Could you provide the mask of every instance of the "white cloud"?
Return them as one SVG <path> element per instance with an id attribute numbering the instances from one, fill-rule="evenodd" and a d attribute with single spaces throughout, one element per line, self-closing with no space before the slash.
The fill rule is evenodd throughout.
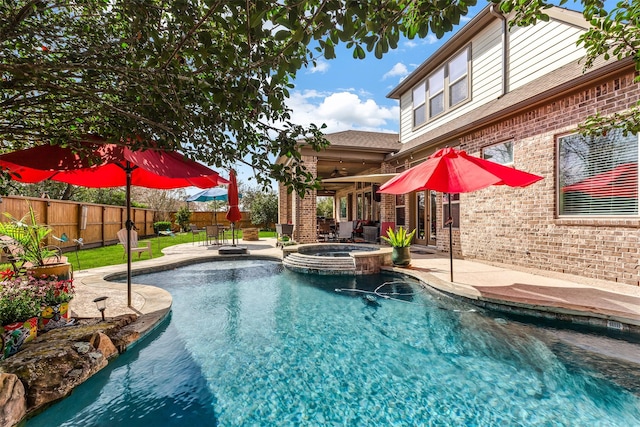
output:
<path id="1" fill-rule="evenodd" d="M 399 109 L 398 105 L 390 106 L 378 105 L 374 99 L 364 98 L 357 94 L 346 91 L 322 94 L 316 91 L 305 91 L 303 92 L 292 92 L 288 104 L 292 111 L 291 116 L 291 121 L 301 125 L 307 125 L 311 123 L 318 125 L 324 123 L 328 126 L 323 132 L 330 133 L 348 130 L 357 130 L 383 132 L 398 132 Z"/>
<path id="2" fill-rule="evenodd" d="M 396 63 L 392 68 L 392 69 L 383 75 L 382 80 L 384 80 L 388 78 L 399 76 L 401 79 L 405 77 L 409 72 L 407 68 L 404 64 L 400 63 Z"/>
<path id="3" fill-rule="evenodd" d="M 321 59 L 317 59 L 316 61 L 316 65 L 310 64 L 313 66 L 309 69 L 308 73 L 314 74 L 315 73 L 323 73 L 323 74 L 327 72 L 330 66 L 330 64 L 326 61 Z"/>
<path id="4" fill-rule="evenodd" d="M 404 44 L 405 48 L 411 49 L 427 45 L 433 45 L 439 42 L 439 39 L 433 34 L 429 33 L 426 37 L 422 38 L 416 38 L 411 40 L 407 40 Z"/>

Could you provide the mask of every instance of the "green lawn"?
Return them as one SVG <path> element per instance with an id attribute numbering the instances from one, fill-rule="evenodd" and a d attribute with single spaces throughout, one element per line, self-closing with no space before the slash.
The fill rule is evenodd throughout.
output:
<path id="1" fill-rule="evenodd" d="M 123 257 L 124 252 L 121 244 L 90 249 L 80 249 L 77 254 L 73 251 L 65 253 L 74 270 L 87 269 L 111 265 L 124 264 L 127 260 Z M 163 256 L 161 249 L 174 245 L 185 243 L 192 243 L 193 237 L 191 233 L 176 233 L 175 237 L 167 236 L 155 237 L 150 239 L 140 240 L 143 241 L 151 240 L 151 244 L 154 258 Z M 275 231 L 260 231 L 259 236 L 262 238 L 275 237 Z M 140 260 L 150 259 L 147 253 L 142 253 Z M 139 261 L 137 254 L 132 254 L 132 261 L 135 262 Z M 241 229 L 236 235 L 238 239 L 242 237 Z M 196 238 L 202 240 L 202 236 L 196 236 Z M 228 239 L 232 235 L 228 232 Z"/>

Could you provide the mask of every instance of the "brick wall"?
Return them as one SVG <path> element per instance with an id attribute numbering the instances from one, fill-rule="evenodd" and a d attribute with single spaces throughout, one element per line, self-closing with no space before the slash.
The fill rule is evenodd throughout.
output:
<path id="1" fill-rule="evenodd" d="M 640 219 L 631 218 L 558 218 L 556 212 L 556 136 L 576 130 L 577 125 L 596 111 L 606 115 L 629 108 L 640 99 L 640 86 L 633 82 L 634 72 L 630 71 L 603 82 L 599 82 L 588 89 L 569 94 L 539 107 L 507 118 L 461 138 L 461 148 L 474 155 L 480 155 L 481 147 L 508 140 L 514 141 L 514 167 L 543 176 L 545 179 L 525 188 L 514 188 L 499 186 L 461 195 L 461 225 L 459 233 L 459 244 L 463 256 L 555 271 L 635 285 L 640 285 L 639 249 Z M 446 233 L 439 233 L 438 246 L 448 245 Z"/>
<path id="2" fill-rule="evenodd" d="M 317 241 L 317 233 L 316 190 L 309 190 L 302 199 L 296 192 L 293 195 L 292 215 L 294 227 L 294 240 L 300 243 L 311 243 Z M 311 156 L 302 156 L 302 160 L 308 172 L 312 173 L 315 177 L 317 173 L 317 157 Z"/>
<path id="3" fill-rule="evenodd" d="M 292 213 L 292 195 L 287 192 L 286 186 L 279 182 L 278 201 L 279 205 L 278 210 L 278 223 L 285 224 L 291 223 L 293 218 Z"/>

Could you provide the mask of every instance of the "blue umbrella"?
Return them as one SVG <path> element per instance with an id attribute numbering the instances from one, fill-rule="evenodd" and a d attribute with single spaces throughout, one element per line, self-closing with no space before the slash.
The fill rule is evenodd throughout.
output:
<path id="1" fill-rule="evenodd" d="M 215 187 L 207 189 L 195 194 L 187 199 L 187 202 L 196 202 L 219 201 L 227 201 L 227 188 Z"/>
<path id="2" fill-rule="evenodd" d="M 228 191 L 227 188 L 219 187 L 212 188 L 206 189 L 189 197 L 186 201 L 189 202 L 196 202 L 219 201 L 227 202 L 227 195 Z M 215 218 L 215 224 L 217 224 L 217 209 L 214 214 Z M 242 196 L 241 194 L 237 195 L 241 198 Z"/>

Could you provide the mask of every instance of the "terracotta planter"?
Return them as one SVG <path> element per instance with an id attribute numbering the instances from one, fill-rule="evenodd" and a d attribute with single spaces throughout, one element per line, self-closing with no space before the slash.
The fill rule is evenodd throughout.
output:
<path id="1" fill-rule="evenodd" d="M 410 247 L 393 247 L 391 256 L 391 260 L 394 266 L 407 266 L 411 263 Z"/>
<path id="2" fill-rule="evenodd" d="M 66 280 L 71 278 L 71 263 L 57 263 L 55 264 L 47 264 L 43 266 L 34 267 L 30 267 L 26 270 L 33 273 L 36 277 L 55 275 L 57 276 L 59 280 Z"/>
<path id="3" fill-rule="evenodd" d="M 0 337 L 2 340 L 2 354 L 0 354 L 0 360 L 9 357 L 14 354 L 17 353 L 24 344 L 36 338 L 38 329 L 38 317 L 34 317 L 22 322 L 15 322 L 10 324 L 4 325 L 0 327 Z"/>
<path id="4" fill-rule="evenodd" d="M 41 314 L 38 320 L 38 331 L 46 331 L 67 325 L 70 316 L 69 309 L 69 302 L 64 302 L 59 304 L 50 306 L 43 306 L 42 309 Z"/>

